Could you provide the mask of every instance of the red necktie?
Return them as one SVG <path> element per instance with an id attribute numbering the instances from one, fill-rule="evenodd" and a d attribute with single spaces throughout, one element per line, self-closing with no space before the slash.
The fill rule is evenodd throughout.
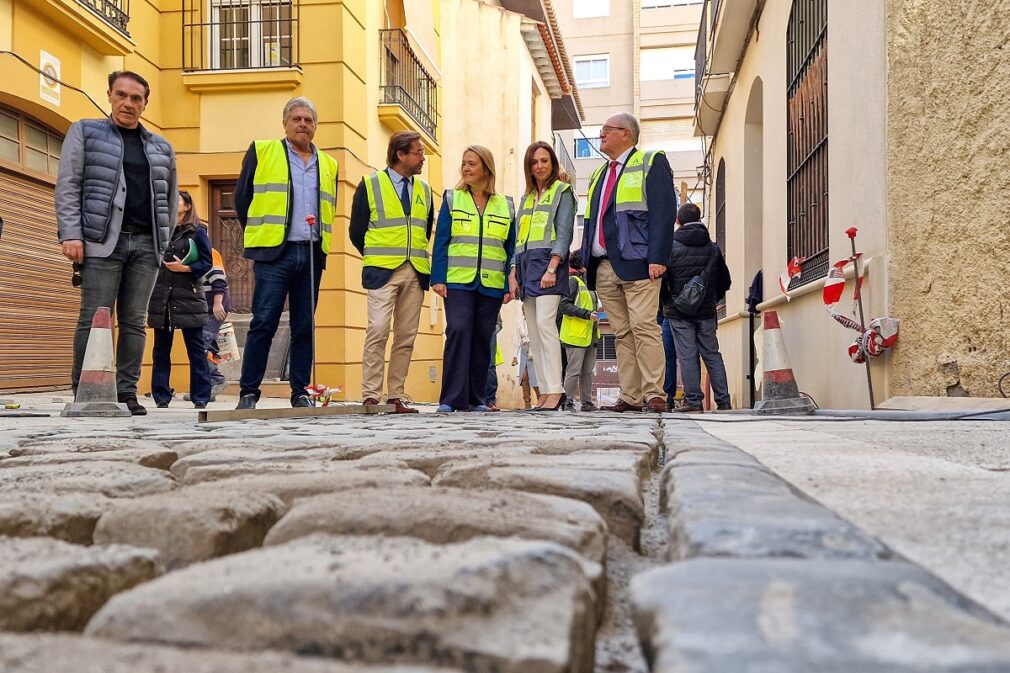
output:
<path id="1" fill-rule="evenodd" d="M 607 177 L 604 191 L 602 199 L 599 204 L 600 213 L 598 231 L 598 242 L 601 248 L 606 249 L 603 226 L 604 216 L 607 206 L 612 195 L 616 180 L 616 172 L 619 161 L 611 161 Z"/>

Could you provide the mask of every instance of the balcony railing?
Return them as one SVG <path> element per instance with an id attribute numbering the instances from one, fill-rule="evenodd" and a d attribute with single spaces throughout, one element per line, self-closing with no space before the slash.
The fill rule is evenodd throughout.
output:
<path id="1" fill-rule="evenodd" d="M 425 68 L 411 47 L 404 32 L 398 29 L 382 29 L 380 32 L 382 57 L 380 87 L 380 104 L 390 104 L 399 105 L 432 139 L 436 139 L 437 121 L 437 86 L 435 81 Z"/>
<path id="2" fill-rule="evenodd" d="M 92 11 L 100 17 L 107 23 L 129 38 L 128 26 L 130 15 L 129 0 L 78 0 L 79 3 Z"/>
<path id="3" fill-rule="evenodd" d="M 568 151 L 566 146 L 559 134 L 554 134 L 553 139 L 553 144 L 561 166 L 564 171 L 570 178 L 571 182 L 574 186 L 576 178 L 576 170 L 571 156 Z"/>
<path id="4" fill-rule="evenodd" d="M 297 67 L 300 63 L 299 0 L 187 0 L 182 0 L 183 71 L 277 68 Z"/>
<path id="5" fill-rule="evenodd" d="M 707 65 L 707 40 L 709 25 L 707 18 L 710 4 L 709 0 L 705 0 L 702 12 L 697 41 L 695 55 L 695 107 L 697 108 L 700 103 L 701 94 L 703 89 L 703 83 Z"/>

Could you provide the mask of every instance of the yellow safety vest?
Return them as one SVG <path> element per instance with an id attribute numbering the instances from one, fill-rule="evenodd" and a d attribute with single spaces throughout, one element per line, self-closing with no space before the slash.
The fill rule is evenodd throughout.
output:
<path id="1" fill-rule="evenodd" d="M 647 196 L 645 186 L 648 173 L 656 156 L 666 152 L 660 151 L 647 151 L 637 150 L 629 156 L 617 184 L 615 201 L 617 213 L 625 213 L 629 211 L 648 212 Z M 587 198 L 587 203 L 591 204 L 597 186 L 608 165 L 604 164 L 595 170 L 591 177 Z M 587 208 L 585 217 L 586 227 L 595 222 L 596 213 L 590 213 L 590 208 Z M 604 208 L 607 204 L 599 204 L 598 208 Z"/>
<path id="2" fill-rule="evenodd" d="M 590 319 L 584 319 L 564 314 L 560 330 L 560 341 L 567 345 L 579 347 L 588 347 L 592 342 L 595 326 L 594 321 Z M 594 300 L 586 285 L 580 277 L 574 274 L 570 277 L 575 279 L 578 285 L 578 294 L 575 302 L 577 307 L 590 311 L 595 310 Z"/>
<path id="3" fill-rule="evenodd" d="M 395 269 L 408 260 L 417 271 L 424 274 L 430 274 L 430 260 L 428 252 L 427 220 L 431 202 L 431 191 L 429 186 L 420 179 L 413 179 L 411 211 L 409 217 L 403 211 L 403 205 L 387 171 L 380 170 L 367 177 L 364 181 L 371 215 L 365 237 L 363 265 L 388 269 Z"/>
<path id="4" fill-rule="evenodd" d="M 551 249 L 556 239 L 555 217 L 562 194 L 572 187 L 567 183 L 557 180 L 537 200 L 536 194 L 531 192 L 524 197 L 518 217 L 518 234 L 516 248 L 516 254 L 536 249 Z"/>
<path id="5" fill-rule="evenodd" d="M 495 362 L 495 366 L 500 366 L 504 361 L 504 357 L 501 349 L 500 344 L 496 344 Z"/>
<path id="6" fill-rule="evenodd" d="M 447 284 L 469 284 L 479 274 L 481 285 L 491 289 L 505 289 L 507 255 L 505 247 L 514 219 L 514 206 L 510 197 L 496 194 L 489 198 L 482 218 L 469 191 L 463 190 L 447 190 L 444 197 L 452 218 L 451 235 L 448 251 Z"/>
<path id="7" fill-rule="evenodd" d="M 244 248 L 270 248 L 282 245 L 286 238 L 291 205 L 290 190 L 290 172 L 286 144 L 279 140 L 262 140 L 255 142 L 257 165 L 253 179 L 253 197 L 248 210 L 244 238 Z M 319 225 L 323 255 L 329 253 L 332 239 L 332 230 L 336 207 L 336 183 L 339 169 L 338 162 L 323 151 L 317 151 L 317 161 L 319 181 Z"/>

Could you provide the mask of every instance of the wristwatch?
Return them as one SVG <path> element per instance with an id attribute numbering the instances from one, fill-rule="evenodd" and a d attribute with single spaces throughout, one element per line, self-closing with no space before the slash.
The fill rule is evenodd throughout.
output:
<path id="1" fill-rule="evenodd" d="M 556 269 L 553 269 L 549 267 L 546 270 L 547 273 L 552 275 L 556 274 Z"/>

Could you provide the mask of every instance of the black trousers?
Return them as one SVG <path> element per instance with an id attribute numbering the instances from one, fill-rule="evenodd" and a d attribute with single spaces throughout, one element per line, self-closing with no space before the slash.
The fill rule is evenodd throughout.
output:
<path id="1" fill-rule="evenodd" d="M 440 403 L 461 411 L 467 411 L 472 407 L 485 404 L 485 392 L 488 379 L 488 371 L 492 358 L 491 343 L 502 299 L 486 296 L 476 291 L 449 289 L 444 302 L 446 317 L 446 339 L 443 358 L 443 373 Z"/>

